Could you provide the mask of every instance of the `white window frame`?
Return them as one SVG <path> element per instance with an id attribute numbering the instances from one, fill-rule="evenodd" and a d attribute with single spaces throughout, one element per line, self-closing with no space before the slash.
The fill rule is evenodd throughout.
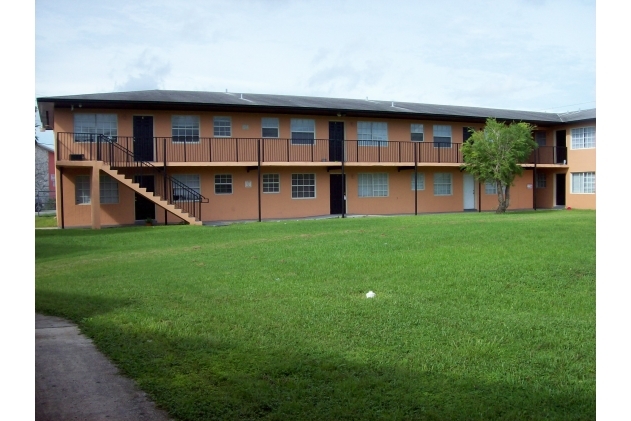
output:
<path id="1" fill-rule="evenodd" d="M 452 125 L 433 125 L 433 144 L 434 148 L 452 148 L 453 142 Z M 441 140 L 437 140 L 438 138 L 443 139 L 449 139 L 449 141 Z M 448 130 L 449 136 L 446 136 Z M 449 146 L 445 146 L 446 143 Z"/>
<path id="2" fill-rule="evenodd" d="M 279 138 L 280 131 L 279 128 L 279 118 L 267 117 L 263 117 L 261 121 L 261 134 L 263 138 Z M 276 135 L 273 136 L 265 134 L 265 129 L 276 129 Z"/>
<path id="3" fill-rule="evenodd" d="M 199 174 L 177 174 L 171 175 L 172 179 L 173 179 L 185 185 L 192 190 L 196 191 L 197 193 L 201 195 L 201 179 Z M 180 187 L 178 187 L 172 183 L 173 200 L 178 201 L 194 201 L 189 195 L 190 193 L 184 190 L 180 190 Z"/>
<path id="4" fill-rule="evenodd" d="M 119 196 L 118 181 L 112 177 L 106 174 L 101 174 L 99 179 L 100 201 L 101 204 L 119 204 Z"/>
<path id="5" fill-rule="evenodd" d="M 433 179 L 434 189 L 434 196 L 449 196 L 453 195 L 453 175 L 450 173 L 434 173 Z M 449 193 L 437 193 L 437 189 L 448 186 Z M 444 180 L 444 177 L 448 177 L 449 181 L 448 182 Z"/>
<path id="6" fill-rule="evenodd" d="M 293 119 L 293 117 L 290 121 L 291 144 L 297 146 L 310 146 L 315 145 L 315 119 Z M 299 137 L 295 137 L 295 133 L 296 134 L 306 135 L 310 134 L 312 135 L 304 138 Z M 312 128 L 308 127 L 310 124 Z"/>
<path id="7" fill-rule="evenodd" d="M 292 199 L 312 199 L 316 198 L 316 175 L 313 173 L 296 173 L 292 175 Z M 307 189 L 313 187 L 312 195 Z"/>
<path id="8" fill-rule="evenodd" d="M 358 146 L 381 147 L 388 147 L 388 124 L 386 122 L 357 121 L 357 132 Z"/>
<path id="9" fill-rule="evenodd" d="M 88 175 L 76 175 L 75 178 L 75 204 L 80 205 L 87 205 L 91 204 L 91 177 Z"/>
<path id="10" fill-rule="evenodd" d="M 362 198 L 365 197 L 389 197 L 389 180 L 388 173 L 358 173 L 358 197 Z"/>
<path id="11" fill-rule="evenodd" d="M 411 138 L 410 136 L 411 141 L 416 142 L 424 142 L 424 128 L 423 124 L 417 124 L 413 123 L 412 125 L 411 123 Z M 418 139 L 414 139 L 414 135 L 420 135 L 420 137 L 416 136 L 417 138 Z"/>
<path id="12" fill-rule="evenodd" d="M 91 142 L 96 142 L 98 135 L 102 135 L 111 137 L 113 141 L 116 141 L 117 133 L 117 114 L 111 113 L 74 113 L 73 116 L 74 141 L 78 143 Z"/>
<path id="13" fill-rule="evenodd" d="M 596 177 L 595 172 L 579 172 L 577 173 L 571 173 L 571 194 L 596 194 Z"/>
<path id="14" fill-rule="evenodd" d="M 214 193 L 217 195 L 226 195 L 233 194 L 234 190 L 233 185 L 233 179 L 232 174 L 214 174 Z M 229 188 L 229 191 L 217 191 L 219 187 L 221 190 L 225 188 Z"/>
<path id="15" fill-rule="evenodd" d="M 221 137 L 228 138 L 232 137 L 232 131 L 231 129 L 232 125 L 231 121 L 231 117 L 227 116 L 213 116 L 213 136 L 217 138 Z"/>
<path id="16" fill-rule="evenodd" d="M 596 131 L 595 126 L 589 126 L 585 127 L 575 128 L 571 129 L 571 150 L 588 149 L 595 149 L 596 145 Z"/>
<path id="17" fill-rule="evenodd" d="M 268 174 L 263 174 L 262 181 L 262 193 L 270 193 L 274 194 L 276 193 L 280 193 L 280 174 L 276 173 L 272 173 Z"/>
<path id="18" fill-rule="evenodd" d="M 417 187 L 416 191 L 420 191 L 425 190 L 425 174 L 423 173 L 417 173 Z M 412 173 L 411 176 L 411 190 L 414 191 L 415 189 L 415 180 L 414 173 Z"/>
<path id="19" fill-rule="evenodd" d="M 199 116 L 193 115 L 172 115 L 171 121 L 172 137 L 172 143 L 200 143 L 200 120 Z M 176 123 L 176 119 L 181 121 Z"/>

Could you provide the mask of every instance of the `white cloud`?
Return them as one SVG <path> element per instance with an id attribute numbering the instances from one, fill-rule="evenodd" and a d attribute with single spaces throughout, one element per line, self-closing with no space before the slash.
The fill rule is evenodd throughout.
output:
<path id="1" fill-rule="evenodd" d="M 437 3 L 395 0 L 389 2 L 352 0 L 341 2 L 331 0 L 309 1 L 286 0 L 212 1 L 201 3 L 111 0 L 106 4 L 94 2 L 77 7 L 75 2 L 36 2 L 36 96 L 57 95 L 152 88 L 266 93 L 363 98 L 503 107 L 519 109 L 540 109 L 595 100 L 595 3 L 570 1 L 448 1 Z"/>

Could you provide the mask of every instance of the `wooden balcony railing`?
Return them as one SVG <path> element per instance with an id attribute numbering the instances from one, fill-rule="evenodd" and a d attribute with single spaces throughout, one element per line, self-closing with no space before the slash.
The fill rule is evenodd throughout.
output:
<path id="1" fill-rule="evenodd" d="M 176 163 L 180 162 L 247 163 L 260 163 L 283 162 L 338 162 L 359 163 L 463 163 L 461 147 L 462 143 L 449 143 L 393 141 L 331 140 L 327 139 L 299 140 L 272 138 L 202 138 L 196 137 L 182 138 L 165 137 L 137 138 L 126 136 L 109 137 L 119 145 L 134 153 L 132 159 L 138 161 Z M 104 147 L 99 143 L 97 134 L 67 133 L 57 133 L 57 160 L 98 160 L 98 149 Z M 551 146 L 546 146 L 535 149 L 525 164 L 561 164 L 567 159 L 566 148 Z"/>

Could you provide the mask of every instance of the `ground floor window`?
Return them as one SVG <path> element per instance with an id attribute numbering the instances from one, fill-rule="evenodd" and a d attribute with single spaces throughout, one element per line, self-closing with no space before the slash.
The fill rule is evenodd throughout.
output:
<path id="1" fill-rule="evenodd" d="M 485 194 L 490 195 L 496 195 L 497 193 L 497 186 L 495 182 L 485 182 Z"/>
<path id="2" fill-rule="evenodd" d="M 389 188 L 388 183 L 388 173 L 371 173 L 369 174 L 358 174 L 358 197 L 387 197 Z"/>
<path id="3" fill-rule="evenodd" d="M 547 186 L 547 181 L 546 174 L 544 173 L 537 173 L 536 182 L 536 188 L 546 188 Z"/>
<path id="4" fill-rule="evenodd" d="M 216 174 L 215 177 L 215 194 L 230 194 L 233 192 L 232 185 L 232 174 Z"/>
<path id="5" fill-rule="evenodd" d="M 315 198 L 315 174 L 292 174 L 292 198 Z"/>
<path id="6" fill-rule="evenodd" d="M 118 182 L 113 178 L 108 175 L 104 174 L 100 176 L 99 184 L 100 182 L 100 202 L 103 204 L 115 204 L 119 203 Z"/>
<path id="7" fill-rule="evenodd" d="M 200 183 L 200 176 L 196 174 L 180 174 L 171 176 L 174 181 L 172 184 L 173 194 L 173 199 L 177 201 L 180 200 L 193 200 L 197 195 L 194 193 L 201 194 Z"/>
<path id="8" fill-rule="evenodd" d="M 75 179 L 75 200 L 76 204 L 91 204 L 90 195 L 90 175 L 77 175 Z"/>
<path id="9" fill-rule="evenodd" d="M 425 190 L 425 178 L 424 173 L 417 173 L 416 182 L 416 190 L 418 191 Z M 415 191 L 415 178 L 413 173 L 411 176 L 411 189 Z"/>
<path id="10" fill-rule="evenodd" d="M 595 193 L 595 172 L 583 172 L 581 173 L 572 173 L 572 193 L 579 194 L 591 194 Z"/>
<path id="11" fill-rule="evenodd" d="M 263 174 L 263 193 L 278 193 L 280 190 L 280 178 L 279 174 Z"/>
<path id="12" fill-rule="evenodd" d="M 434 195 L 439 196 L 452 195 L 452 173 L 434 173 Z"/>

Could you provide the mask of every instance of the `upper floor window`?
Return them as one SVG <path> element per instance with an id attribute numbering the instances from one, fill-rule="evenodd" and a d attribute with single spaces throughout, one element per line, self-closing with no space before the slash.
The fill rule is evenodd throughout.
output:
<path id="1" fill-rule="evenodd" d="M 595 132 L 595 127 L 586 127 L 582 128 L 575 128 L 571 130 L 571 149 L 582 149 L 595 148 L 596 139 Z"/>
<path id="2" fill-rule="evenodd" d="M 172 142 L 199 142 L 199 129 L 200 131 L 199 116 L 194 116 L 176 115 L 172 117 Z"/>
<path id="3" fill-rule="evenodd" d="M 383 122 L 357 122 L 358 138 L 358 146 L 387 146 L 386 142 L 388 141 L 388 130 L 387 123 Z"/>
<path id="4" fill-rule="evenodd" d="M 424 135 L 423 124 L 411 124 L 411 141 L 420 141 L 420 142 L 424 141 Z"/>
<path id="5" fill-rule="evenodd" d="M 546 133 L 543 131 L 536 131 L 535 134 L 535 140 L 536 142 L 539 147 L 546 146 Z"/>
<path id="6" fill-rule="evenodd" d="M 112 137 L 116 140 L 117 132 L 117 114 L 94 114 L 74 113 L 74 138 L 75 142 L 96 142 L 98 135 L 102 135 Z"/>
<path id="7" fill-rule="evenodd" d="M 279 138 L 279 118 L 262 118 L 262 138 Z"/>
<path id="8" fill-rule="evenodd" d="M 433 135 L 434 147 L 446 147 L 450 148 L 452 141 L 452 131 L 450 125 L 433 125 Z"/>
<path id="9" fill-rule="evenodd" d="M 313 145 L 315 137 L 315 121 L 312 119 L 291 119 L 290 125 L 291 131 L 291 141 L 292 145 Z"/>
<path id="10" fill-rule="evenodd" d="M 214 136 L 217 137 L 231 137 L 231 117 L 225 117 L 217 116 L 213 118 Z"/>

